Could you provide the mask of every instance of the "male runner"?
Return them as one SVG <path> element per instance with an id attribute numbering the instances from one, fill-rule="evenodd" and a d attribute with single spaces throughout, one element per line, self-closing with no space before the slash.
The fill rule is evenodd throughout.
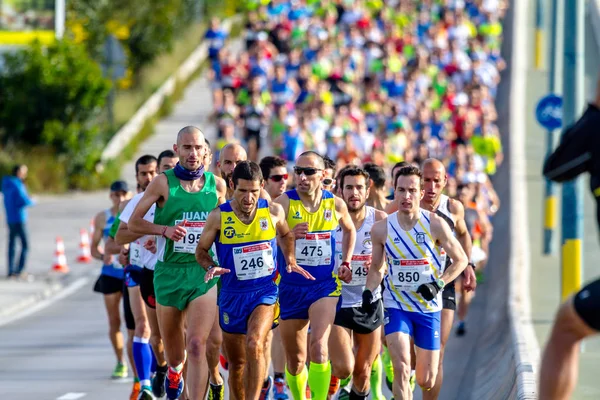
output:
<path id="1" fill-rule="evenodd" d="M 444 219 L 459 242 L 468 259 L 471 253 L 471 238 L 465 220 L 465 213 L 463 205 L 458 201 L 450 198 L 442 193 L 447 183 L 447 175 L 444 165 L 439 160 L 431 158 L 424 161 L 422 167 L 424 195 L 420 202 L 421 208 L 434 213 Z M 437 399 L 441 390 L 443 378 L 443 362 L 446 344 L 451 332 L 456 308 L 456 298 L 454 281 L 450 281 L 444 288 L 442 293 L 441 332 L 439 367 L 434 387 L 429 391 L 423 393 L 423 400 Z M 469 263 L 469 267 L 463 271 L 462 290 L 471 291 L 476 288 L 476 279 L 473 264 Z M 450 264 L 452 260 L 446 259 L 446 269 Z"/>
<path id="2" fill-rule="evenodd" d="M 334 180 L 336 172 L 336 165 L 335 161 L 325 156 L 324 158 L 323 156 L 325 168 L 323 172 L 322 189 L 328 191 L 333 192 L 335 180 Z"/>
<path id="3" fill-rule="evenodd" d="M 350 263 L 356 236 L 356 232 L 346 206 L 341 198 L 335 197 L 332 193 L 321 189 L 324 167 L 323 158 L 315 152 L 309 151 L 301 154 L 297 160 L 294 170 L 297 188 L 281 195 L 276 201 L 282 205 L 286 213 L 287 222 L 293 230 L 296 240 L 296 259 L 299 265 L 307 270 L 317 279 L 309 281 L 299 275 L 286 272 L 283 265 L 277 265 L 281 274 L 280 290 L 281 320 L 281 332 L 287 360 L 286 379 L 294 400 L 305 400 L 307 381 L 311 389 L 313 400 L 326 400 L 331 376 L 331 366 L 329 362 L 328 341 L 341 291 L 340 279 L 346 281 L 351 279 Z M 342 249 L 343 258 L 339 269 L 335 272 L 335 232 L 339 224 L 343 228 Z M 308 372 L 305 363 L 307 355 L 307 332 L 309 321 L 311 326 L 310 359 L 310 368 Z"/>
<path id="4" fill-rule="evenodd" d="M 219 155 L 219 159 L 217 162 L 217 166 L 220 172 L 221 176 L 225 181 L 227 185 L 227 194 L 226 199 L 231 199 L 233 192 L 229 184 L 234 170 L 236 166 L 239 162 L 247 160 L 247 154 L 245 149 L 240 144 L 234 143 L 229 143 L 220 150 Z"/>
<path id="5" fill-rule="evenodd" d="M 367 205 L 376 209 L 384 211 L 390 201 L 385 197 L 387 196 L 385 171 L 379 166 L 373 163 L 366 163 L 363 167 L 369 176 L 371 184 L 367 201 Z"/>
<path id="6" fill-rule="evenodd" d="M 154 293 L 152 280 L 154 267 L 156 263 L 156 254 L 149 251 L 144 246 L 149 241 L 154 242 L 154 238 L 131 233 L 128 228 L 128 223 L 132 213 L 142 197 L 144 191 L 157 174 L 147 167 L 158 164 L 158 173 L 162 173 L 174 167 L 177 161 L 175 154 L 170 149 L 162 152 L 157 160 L 152 156 L 144 156 L 136 161 L 136 178 L 142 191 L 132 198 L 123 209 L 119 218 L 121 222 L 115 237 L 116 244 L 125 246 L 129 245 L 127 252 L 130 264 L 127 268 L 127 283 L 131 307 L 135 320 L 135 334 L 133 346 L 133 354 L 141 384 L 140 400 L 153 400 L 152 394 L 158 397 L 163 397 L 165 393 L 164 382 L 167 371 L 167 366 L 164 357 L 164 350 L 156 318 Z M 154 380 L 150 382 L 152 358 L 151 345 L 157 360 L 157 374 Z M 154 222 L 155 205 L 153 205 L 144 218 L 150 222 Z"/>
<path id="7" fill-rule="evenodd" d="M 158 255 L 154 279 L 158 319 L 165 346 L 167 361 L 169 365 L 166 394 L 168 399 L 177 399 L 182 393 L 184 386 L 182 374 L 183 365 L 188 355 L 187 374 L 191 378 L 188 387 L 190 400 L 204 400 L 208 380 L 207 351 L 207 340 L 213 324 L 206 324 L 206 321 L 214 321 L 216 314 L 216 279 L 204 282 L 205 271 L 195 261 L 195 250 L 209 212 L 225 200 L 225 181 L 209 172 L 205 172 L 203 163 L 206 146 L 203 133 L 196 127 L 188 126 L 179 131 L 174 149 L 180 160 L 176 167 L 159 176 L 150 184 L 129 220 L 129 229 L 134 233 L 159 236 L 157 245 Z M 154 223 L 145 221 L 143 217 L 150 209 L 152 204 L 156 204 Z M 184 315 L 187 321 L 185 336 L 183 331 Z"/>
<path id="8" fill-rule="evenodd" d="M 384 277 L 385 332 L 386 340 L 395 370 L 393 390 L 396 399 L 412 399 L 409 382 L 411 367 L 411 336 L 416 347 L 416 382 L 426 391 L 434 387 L 439 363 L 440 335 L 440 311 L 442 307 L 442 291 L 446 283 L 456 278 L 467 267 L 467 257 L 445 221 L 436 214 L 420 208 L 419 203 L 423 196 L 422 175 L 418 168 L 410 166 L 401 168 L 397 173 L 395 198 L 400 210 L 374 225 L 371 232 L 373 247 L 372 263 L 363 295 L 363 307 L 367 310 L 372 310 L 375 303 L 374 293 Z M 451 257 L 452 261 L 448 268 L 444 268 L 443 250 Z M 385 274 L 384 258 L 388 269 Z"/>
<path id="9" fill-rule="evenodd" d="M 284 211 L 280 205 L 259 198 L 263 182 L 260 168 L 256 163 L 245 161 L 238 164 L 234 170 L 231 184 L 234 190 L 234 198 L 211 212 L 196 251 L 196 259 L 207 271 L 205 281 L 222 274 L 222 284 L 218 299 L 221 327 L 224 333 L 224 345 L 229 364 L 229 385 L 232 399 L 255 399 L 260 396 L 268 366 L 264 354 L 267 334 L 278 319 L 276 307 L 278 290 L 275 282 L 277 251 L 276 236 L 287 261 L 288 272 L 296 272 L 308 279 L 315 279 L 296 264 L 294 253 L 294 238 L 287 224 Z M 216 267 L 209 251 L 215 242 L 220 266 Z"/>
<path id="10" fill-rule="evenodd" d="M 125 200 L 128 190 L 126 182 L 122 181 L 114 181 L 110 189 L 111 208 L 102 211 L 95 216 L 94 223 L 95 228 L 91 242 L 91 253 L 93 257 L 103 262 L 101 274 L 94 287 L 94 291 L 103 294 L 109 325 L 109 337 L 117 360 L 117 364 L 112 374 L 113 379 L 125 378 L 128 374 L 126 365 L 123 358 L 124 339 L 120 329 L 121 321 L 119 306 L 122 297 L 124 274 L 123 268 L 115 262 L 114 257 L 100 249 L 100 242 L 108 239 L 109 232 L 115 220 L 121 202 Z"/>
<path id="11" fill-rule="evenodd" d="M 379 287 L 373 295 L 377 302 L 369 314 L 362 309 L 362 294 L 371 260 L 372 247 L 371 238 L 371 229 L 374 223 L 383 219 L 387 216 L 384 212 L 365 205 L 369 195 L 370 182 L 369 175 L 365 170 L 355 167 L 343 169 L 339 180 L 342 191 L 342 197 L 348 209 L 357 233 L 351 264 L 352 280 L 342 285 L 342 304 L 336 315 L 329 342 L 333 374 L 342 380 L 342 386 L 347 386 L 346 380 L 352 378 L 351 399 L 367 399 L 371 388 L 373 400 L 385 400 L 381 391 L 381 363 L 374 363 L 380 352 L 380 327 L 383 322 L 383 306 Z M 342 258 L 342 233 L 339 227 L 336 236 L 336 255 L 340 261 Z M 374 382 L 370 385 L 371 371 L 373 365 L 379 370 L 373 377 Z M 343 388 L 338 398 L 348 398 L 349 393 Z M 356 354 L 352 351 L 356 347 Z"/>
<path id="12" fill-rule="evenodd" d="M 289 176 L 287 169 L 287 161 L 279 157 L 273 156 L 266 156 L 261 160 L 259 165 L 264 179 L 264 189 L 272 199 L 275 199 L 285 192 Z M 273 398 L 276 400 L 284 400 L 288 399 L 287 388 L 285 381 L 285 352 L 282 341 L 279 327 L 275 327 L 272 331 L 272 335 L 270 335 L 271 345 L 271 352 L 274 375 L 273 388 Z M 270 359 L 269 354 L 269 347 L 265 350 L 267 365 Z"/>

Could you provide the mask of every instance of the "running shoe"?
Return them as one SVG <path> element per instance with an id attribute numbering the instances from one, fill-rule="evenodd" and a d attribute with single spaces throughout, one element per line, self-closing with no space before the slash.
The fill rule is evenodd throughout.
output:
<path id="1" fill-rule="evenodd" d="M 273 379 L 270 375 L 266 381 L 267 385 L 266 387 L 263 383 L 263 385 L 260 396 L 259 395 L 259 400 L 269 400 L 269 393 L 273 385 Z"/>
<path id="2" fill-rule="evenodd" d="M 137 400 L 155 400 L 155 398 L 152 393 L 152 388 L 147 386 L 143 386 L 141 391 Z"/>
<path id="3" fill-rule="evenodd" d="M 184 380 L 182 375 L 182 371 L 178 372 L 173 369 L 174 368 L 169 368 L 165 379 L 166 393 L 167 399 L 172 400 L 177 400 L 181 395 L 183 391 L 184 387 Z"/>
<path id="4" fill-rule="evenodd" d="M 130 395 L 130 400 L 138 400 L 138 396 L 140 395 L 141 389 L 141 385 L 139 381 L 134 381 L 132 391 Z"/>
<path id="5" fill-rule="evenodd" d="M 228 370 L 228 362 L 225 357 L 221 354 L 220 357 L 220 363 L 222 368 L 226 371 Z"/>
<path id="6" fill-rule="evenodd" d="M 156 374 L 152 380 L 152 392 L 155 397 L 160 398 L 164 397 L 166 392 L 165 389 L 165 380 L 168 370 L 168 366 L 166 365 L 163 367 L 157 366 Z"/>
<path id="7" fill-rule="evenodd" d="M 307 384 L 306 389 L 306 398 L 307 400 L 311 400 L 312 398 L 312 394 L 309 386 Z"/>
<path id="8" fill-rule="evenodd" d="M 112 379 L 120 379 L 127 378 L 128 374 L 128 369 L 126 365 L 119 362 L 116 366 L 111 376 Z"/>
<path id="9" fill-rule="evenodd" d="M 339 400 L 348 400 L 350 397 L 350 393 L 347 388 L 342 388 L 341 390 L 340 388 L 339 394 L 337 398 Z"/>
<path id="10" fill-rule="evenodd" d="M 225 399 L 224 394 L 225 394 L 224 385 L 215 385 L 211 383 L 209 383 L 209 385 L 208 400 L 223 400 Z"/>
<path id="11" fill-rule="evenodd" d="M 466 326 L 464 321 L 460 321 L 462 322 L 459 322 L 456 331 L 456 335 L 460 337 L 465 335 L 466 331 Z"/>
<path id="12" fill-rule="evenodd" d="M 389 379 L 387 375 L 386 376 L 385 382 L 387 387 L 390 391 L 393 391 L 393 381 Z"/>
<path id="13" fill-rule="evenodd" d="M 413 372 L 413 374 L 411 374 L 409 381 L 410 389 L 411 387 L 411 392 L 414 392 L 416 387 L 416 376 Z"/>
<path id="14" fill-rule="evenodd" d="M 273 388 L 273 399 L 276 400 L 286 400 L 289 398 L 287 392 L 287 387 L 284 379 L 280 378 L 276 378 L 274 379 Z"/>

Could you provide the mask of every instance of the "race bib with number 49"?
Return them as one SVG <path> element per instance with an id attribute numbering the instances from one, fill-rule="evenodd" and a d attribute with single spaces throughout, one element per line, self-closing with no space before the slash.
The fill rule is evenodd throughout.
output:
<path id="1" fill-rule="evenodd" d="M 298 264 L 308 266 L 330 265 L 332 258 L 332 241 L 331 232 L 324 232 L 322 233 L 307 233 L 305 238 L 296 240 L 296 246 L 295 255 Z"/>
<path id="2" fill-rule="evenodd" d="M 186 221 L 183 226 L 187 232 L 185 236 L 178 242 L 174 242 L 173 251 L 177 253 L 182 253 L 195 254 L 196 248 L 202 233 L 205 225 L 205 221 Z M 177 225 L 182 221 L 178 220 L 179 221 L 175 221 L 175 225 Z"/>
<path id="3" fill-rule="evenodd" d="M 342 283 L 349 286 L 362 286 L 366 285 L 366 283 L 368 272 L 368 266 L 370 265 L 372 256 L 369 254 L 364 255 L 361 254 L 357 255 L 353 255 L 351 260 L 352 278 L 351 283 Z"/>
<path id="4" fill-rule="evenodd" d="M 421 284 L 427 283 L 431 282 L 432 271 L 429 259 L 401 260 L 396 259 L 392 260 L 393 271 L 393 275 L 392 277 L 394 286 L 399 290 L 404 291 L 416 291 Z"/>

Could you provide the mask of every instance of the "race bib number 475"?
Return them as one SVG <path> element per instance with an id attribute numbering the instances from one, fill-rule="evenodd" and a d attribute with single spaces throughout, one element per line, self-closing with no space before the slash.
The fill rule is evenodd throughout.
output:
<path id="1" fill-rule="evenodd" d="M 331 232 L 325 232 L 323 233 L 307 233 L 305 238 L 296 240 L 296 247 L 295 254 L 298 265 L 311 266 L 330 265 L 332 258 L 332 241 Z"/>
<path id="2" fill-rule="evenodd" d="M 173 251 L 177 253 L 184 253 L 195 254 L 196 248 L 200 238 L 205 225 L 205 221 L 186 221 L 185 225 L 183 225 L 187 232 L 185 236 L 179 241 L 174 243 Z M 175 221 L 175 225 L 179 224 L 182 221 Z"/>
<path id="3" fill-rule="evenodd" d="M 393 281 L 394 285 L 398 290 L 405 291 L 416 291 L 421 284 L 431 282 L 432 272 L 429 259 L 402 260 L 394 259 L 392 261 Z"/>

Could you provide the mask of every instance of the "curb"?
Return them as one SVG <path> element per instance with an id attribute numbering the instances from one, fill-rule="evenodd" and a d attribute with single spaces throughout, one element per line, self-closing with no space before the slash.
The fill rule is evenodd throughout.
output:
<path id="1" fill-rule="evenodd" d="M 32 314 L 73 293 L 90 281 L 90 276 L 81 276 L 65 275 L 67 276 L 54 277 L 50 276 L 45 278 L 46 283 L 46 287 L 36 293 L 30 294 L 15 303 L 0 309 L 0 326 L 6 325 Z"/>
<path id="2" fill-rule="evenodd" d="M 539 347 L 531 321 L 530 276 L 530 253 L 527 202 L 525 144 L 525 112 L 526 108 L 525 99 L 527 64 L 528 34 L 527 29 L 528 1 L 514 1 L 510 5 L 514 7 L 513 14 L 512 71 L 510 117 L 510 193 L 511 213 L 510 220 L 511 248 L 509 262 L 510 279 L 508 304 L 509 310 L 511 339 L 515 365 L 517 397 L 520 400 L 537 399 L 537 370 L 539 359 Z"/>

